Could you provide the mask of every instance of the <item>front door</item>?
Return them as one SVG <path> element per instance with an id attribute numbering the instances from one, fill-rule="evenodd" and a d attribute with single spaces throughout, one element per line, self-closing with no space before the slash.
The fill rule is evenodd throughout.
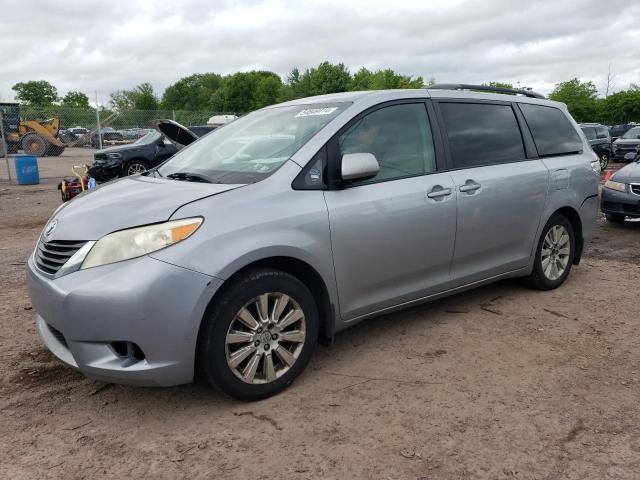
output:
<path id="1" fill-rule="evenodd" d="M 450 263 L 452 258 L 456 225 L 456 194 L 450 173 L 438 171 L 432 134 L 424 102 L 416 102 L 382 107 L 356 119 L 334 140 L 340 156 L 347 153 L 373 153 L 381 166 L 377 177 L 367 181 L 350 185 L 343 189 L 325 191 L 325 197 L 329 214 L 334 262 L 342 319 L 348 320 L 420 298 L 443 289 L 450 280 Z"/>

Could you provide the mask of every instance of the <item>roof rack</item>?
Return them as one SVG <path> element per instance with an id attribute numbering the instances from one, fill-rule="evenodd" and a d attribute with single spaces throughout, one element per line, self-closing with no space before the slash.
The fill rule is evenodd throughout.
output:
<path id="1" fill-rule="evenodd" d="M 426 89 L 449 90 L 472 90 L 499 93 L 510 94 L 512 95 L 517 94 L 529 97 L 531 98 L 546 99 L 545 96 L 536 92 L 520 89 L 515 89 L 502 87 L 482 85 L 462 84 L 437 84 L 435 85 L 427 86 Z"/>

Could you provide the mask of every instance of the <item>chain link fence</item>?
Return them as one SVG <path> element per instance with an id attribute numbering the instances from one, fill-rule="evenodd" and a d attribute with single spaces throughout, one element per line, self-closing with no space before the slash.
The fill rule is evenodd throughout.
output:
<path id="1" fill-rule="evenodd" d="M 188 127 L 206 125 L 210 118 L 217 115 L 229 115 L 233 112 L 162 110 L 111 110 L 104 108 L 73 108 L 58 106 L 38 107 L 13 103 L 0 103 L 0 114 L 2 118 L 0 133 L 0 160 L 4 165 L 14 161 L 6 156 L 24 153 L 34 154 L 39 157 L 52 157 L 72 154 L 75 148 L 94 149 L 114 145 L 133 143 L 154 128 L 155 121 L 159 119 L 170 119 Z M 0 168 L 2 172 L 1 178 L 7 179 L 7 168 Z"/>

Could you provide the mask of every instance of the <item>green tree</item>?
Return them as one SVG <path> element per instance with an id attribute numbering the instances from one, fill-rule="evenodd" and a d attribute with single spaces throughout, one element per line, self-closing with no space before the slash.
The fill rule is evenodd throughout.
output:
<path id="1" fill-rule="evenodd" d="M 78 91 L 70 91 L 62 98 L 62 106 L 66 107 L 84 109 L 88 109 L 90 108 L 88 96 L 82 92 Z"/>
<path id="2" fill-rule="evenodd" d="M 20 82 L 12 86 L 12 88 L 16 93 L 16 98 L 22 102 L 32 106 L 49 106 L 58 100 L 57 90 L 55 86 L 44 80 L 37 81 Z"/>
<path id="3" fill-rule="evenodd" d="M 216 111 L 225 112 L 245 113 L 277 102 L 281 96 L 282 83 L 277 74 L 267 71 L 251 71 L 249 72 L 240 72 L 224 77 L 220 87 L 213 95 L 209 104 L 210 108 Z"/>
<path id="4" fill-rule="evenodd" d="M 309 75 L 310 91 L 311 95 L 318 95 L 348 91 L 351 81 L 351 76 L 345 65 L 341 63 L 334 65 L 326 61 L 321 63 L 318 67 L 304 73 Z"/>
<path id="5" fill-rule="evenodd" d="M 640 89 L 634 88 L 630 88 L 629 90 L 617 92 L 609 95 L 606 99 L 602 100 L 601 111 L 601 120 L 607 123 L 616 124 L 626 123 L 634 121 L 640 123 Z"/>
<path id="6" fill-rule="evenodd" d="M 146 82 L 136 86 L 132 93 L 132 97 L 134 109 L 139 110 L 156 110 L 159 106 L 159 102 L 150 83 Z"/>
<path id="7" fill-rule="evenodd" d="M 576 78 L 564 82 L 558 83 L 549 97 L 552 100 L 562 102 L 566 104 L 569 111 L 577 122 L 591 122 L 597 119 L 598 114 L 597 89 L 593 82 L 581 82 Z"/>
<path id="8" fill-rule="evenodd" d="M 373 83 L 373 73 L 365 67 L 362 67 L 354 74 L 350 86 L 350 90 L 355 91 L 371 90 Z"/>
<path id="9" fill-rule="evenodd" d="M 222 76 L 215 73 L 204 73 L 202 74 L 195 74 L 182 78 L 165 89 L 161 101 L 162 108 L 169 110 L 186 110 L 197 111 L 206 109 L 213 95 L 220 87 L 222 83 Z"/>
<path id="10" fill-rule="evenodd" d="M 137 86 L 131 90 L 123 90 L 114 92 L 110 94 L 110 103 L 113 108 L 120 112 L 133 109 L 140 110 L 157 110 L 159 106 L 159 102 L 150 83 L 146 82 Z"/>

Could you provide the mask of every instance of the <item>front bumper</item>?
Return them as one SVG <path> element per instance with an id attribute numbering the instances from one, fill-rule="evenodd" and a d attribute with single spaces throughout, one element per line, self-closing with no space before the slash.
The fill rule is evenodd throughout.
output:
<path id="1" fill-rule="evenodd" d="M 88 172 L 91 177 L 96 179 L 96 181 L 101 182 L 105 182 L 115 178 L 119 177 L 122 172 L 122 164 L 101 164 L 95 163 L 89 167 Z"/>
<path id="2" fill-rule="evenodd" d="M 27 281 L 30 297 L 37 312 L 36 323 L 41 338 L 52 353 L 65 363 L 79 370 L 88 377 L 100 381 L 148 386 L 167 386 L 187 383 L 193 380 L 197 335 L 206 307 L 222 280 L 176 266 L 146 256 L 123 262 L 79 271 L 54 279 L 48 278 L 37 269 L 32 256 L 27 263 Z M 143 353 L 142 359 L 117 353 L 113 342 L 133 342 Z"/>
<path id="3" fill-rule="evenodd" d="M 605 213 L 619 215 L 623 215 L 631 217 L 640 217 L 640 195 L 629 192 L 621 192 L 607 188 L 603 188 L 601 198 L 601 210 Z"/>

